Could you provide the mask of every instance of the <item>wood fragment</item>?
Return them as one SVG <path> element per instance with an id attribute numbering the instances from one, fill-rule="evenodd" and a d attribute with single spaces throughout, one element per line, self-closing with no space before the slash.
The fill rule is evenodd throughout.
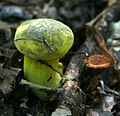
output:
<path id="1" fill-rule="evenodd" d="M 22 85 L 26 86 L 26 87 L 38 90 L 45 92 L 49 94 L 51 93 L 54 94 L 59 94 L 61 90 L 56 88 L 50 88 L 39 85 L 31 82 L 25 81 L 27 80 L 22 79 L 20 83 Z"/>

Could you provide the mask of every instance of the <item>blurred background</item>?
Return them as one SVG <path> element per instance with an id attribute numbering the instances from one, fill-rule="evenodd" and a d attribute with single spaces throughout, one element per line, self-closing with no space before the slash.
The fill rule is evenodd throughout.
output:
<path id="1" fill-rule="evenodd" d="M 56 103 L 53 104 L 49 103 L 43 102 L 38 99 L 33 95 L 29 97 L 28 90 L 24 87 L 22 87 L 16 84 L 20 80 L 20 76 L 18 79 L 18 75 L 23 75 L 21 71 L 23 62 L 23 55 L 16 51 L 14 44 L 14 40 L 15 32 L 17 28 L 23 21 L 31 19 L 44 18 L 52 18 L 60 21 L 64 23 L 70 27 L 73 31 L 75 35 L 75 41 L 72 50 L 74 52 L 76 52 L 80 46 L 84 41 L 85 37 L 81 39 L 80 32 L 79 30 L 77 33 L 75 31 L 83 27 L 88 24 L 97 28 L 101 33 L 109 50 L 115 58 L 117 63 L 117 69 L 120 70 L 120 0 L 0 0 L 0 70 L 0 116 L 50 116 L 51 112 L 55 110 Z M 116 91 L 120 91 L 120 79 L 117 78 L 120 77 L 112 74 L 111 72 L 108 76 L 112 78 L 107 79 L 108 75 L 105 76 L 104 80 L 108 87 Z M 70 54 L 60 60 L 67 66 L 68 62 L 67 57 L 69 60 L 71 56 Z M 112 96 L 112 98 L 106 98 L 105 102 L 110 99 L 109 104 L 112 100 L 112 106 L 110 104 L 107 106 L 111 106 L 109 109 L 110 111 L 111 109 L 115 103 Z M 111 116 L 111 111 L 107 115 L 105 111 L 105 113 L 100 115 L 101 116 Z M 93 114 L 87 116 L 99 116 L 95 111 Z M 117 108 L 115 116 L 120 116 L 116 114 L 118 114 L 118 110 L 120 107 L 116 106 Z M 117 92 L 119 100 L 120 96 Z M 119 102 L 120 104 L 120 99 Z M 101 113 L 101 109 L 100 110 Z"/>

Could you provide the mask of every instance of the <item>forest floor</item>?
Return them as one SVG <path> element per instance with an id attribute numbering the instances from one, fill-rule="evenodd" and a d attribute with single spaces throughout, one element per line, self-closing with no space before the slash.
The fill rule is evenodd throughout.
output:
<path id="1" fill-rule="evenodd" d="M 0 0 L 0 116 L 120 116 L 120 1 L 118 0 L 58 0 L 18 0 Z M 23 68 L 23 55 L 16 50 L 14 43 L 14 39 L 15 33 L 17 28 L 23 21 L 31 19 L 36 19 L 38 18 L 52 18 L 60 21 L 69 26 L 72 30 L 74 34 L 75 39 L 73 47 L 70 50 L 65 57 L 60 60 L 64 65 L 64 74 L 67 78 L 66 77 L 66 81 L 73 85 L 72 88 L 68 84 L 66 88 L 65 84 L 62 89 L 62 93 L 57 99 L 49 101 L 42 101 L 38 98 L 30 91 L 30 87 L 23 83 L 21 85 L 21 80 L 24 79 Z M 96 54 L 103 55 L 109 59 L 111 66 L 108 68 L 101 70 L 96 70 L 86 67 L 84 60 L 91 56 Z M 75 94 L 79 94 L 78 96 L 74 94 L 71 98 L 71 93 L 75 91 Z M 69 101 L 68 99 L 72 99 L 74 101 Z M 69 97 L 66 92 L 70 93 Z M 73 97 L 77 96 L 77 98 Z M 78 88 L 78 90 L 75 89 Z"/>

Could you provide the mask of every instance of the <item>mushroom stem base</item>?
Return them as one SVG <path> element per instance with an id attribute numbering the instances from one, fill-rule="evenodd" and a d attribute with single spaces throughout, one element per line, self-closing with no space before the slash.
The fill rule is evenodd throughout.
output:
<path id="1" fill-rule="evenodd" d="M 61 82 L 62 78 L 59 73 L 56 72 L 52 69 L 46 65 L 39 62 L 35 60 L 30 58 L 31 57 L 25 56 L 24 57 L 24 73 L 25 79 L 29 81 L 30 82 L 46 87 L 51 88 L 57 88 L 61 87 Z M 36 90 L 32 90 L 35 94 L 37 96 L 41 99 L 44 100 L 48 100 L 54 96 L 53 94 L 52 96 L 47 94 L 47 93 Z M 47 63 L 51 65 L 53 68 L 61 73 L 62 73 L 62 64 L 57 60 L 55 61 L 48 61 Z"/>

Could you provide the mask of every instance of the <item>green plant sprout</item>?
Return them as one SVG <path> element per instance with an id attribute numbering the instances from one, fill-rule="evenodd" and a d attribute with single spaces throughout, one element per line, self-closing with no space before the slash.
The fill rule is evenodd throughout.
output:
<path id="1" fill-rule="evenodd" d="M 17 28 L 14 41 L 16 47 L 23 55 L 24 53 L 24 77 L 29 81 L 36 84 L 41 85 L 45 87 L 52 88 L 57 88 L 61 87 L 61 83 L 63 70 L 63 66 L 61 62 L 59 62 L 59 59 L 63 57 L 66 54 L 73 44 L 74 40 L 74 36 L 73 33 L 69 27 L 59 21 L 57 21 L 53 19 L 45 18 L 41 18 L 43 19 L 35 19 L 29 20 L 24 22 Z M 43 100 L 49 100 L 51 97 L 52 96 L 47 94 L 47 93 L 36 90 L 33 90 L 36 96 Z"/>

